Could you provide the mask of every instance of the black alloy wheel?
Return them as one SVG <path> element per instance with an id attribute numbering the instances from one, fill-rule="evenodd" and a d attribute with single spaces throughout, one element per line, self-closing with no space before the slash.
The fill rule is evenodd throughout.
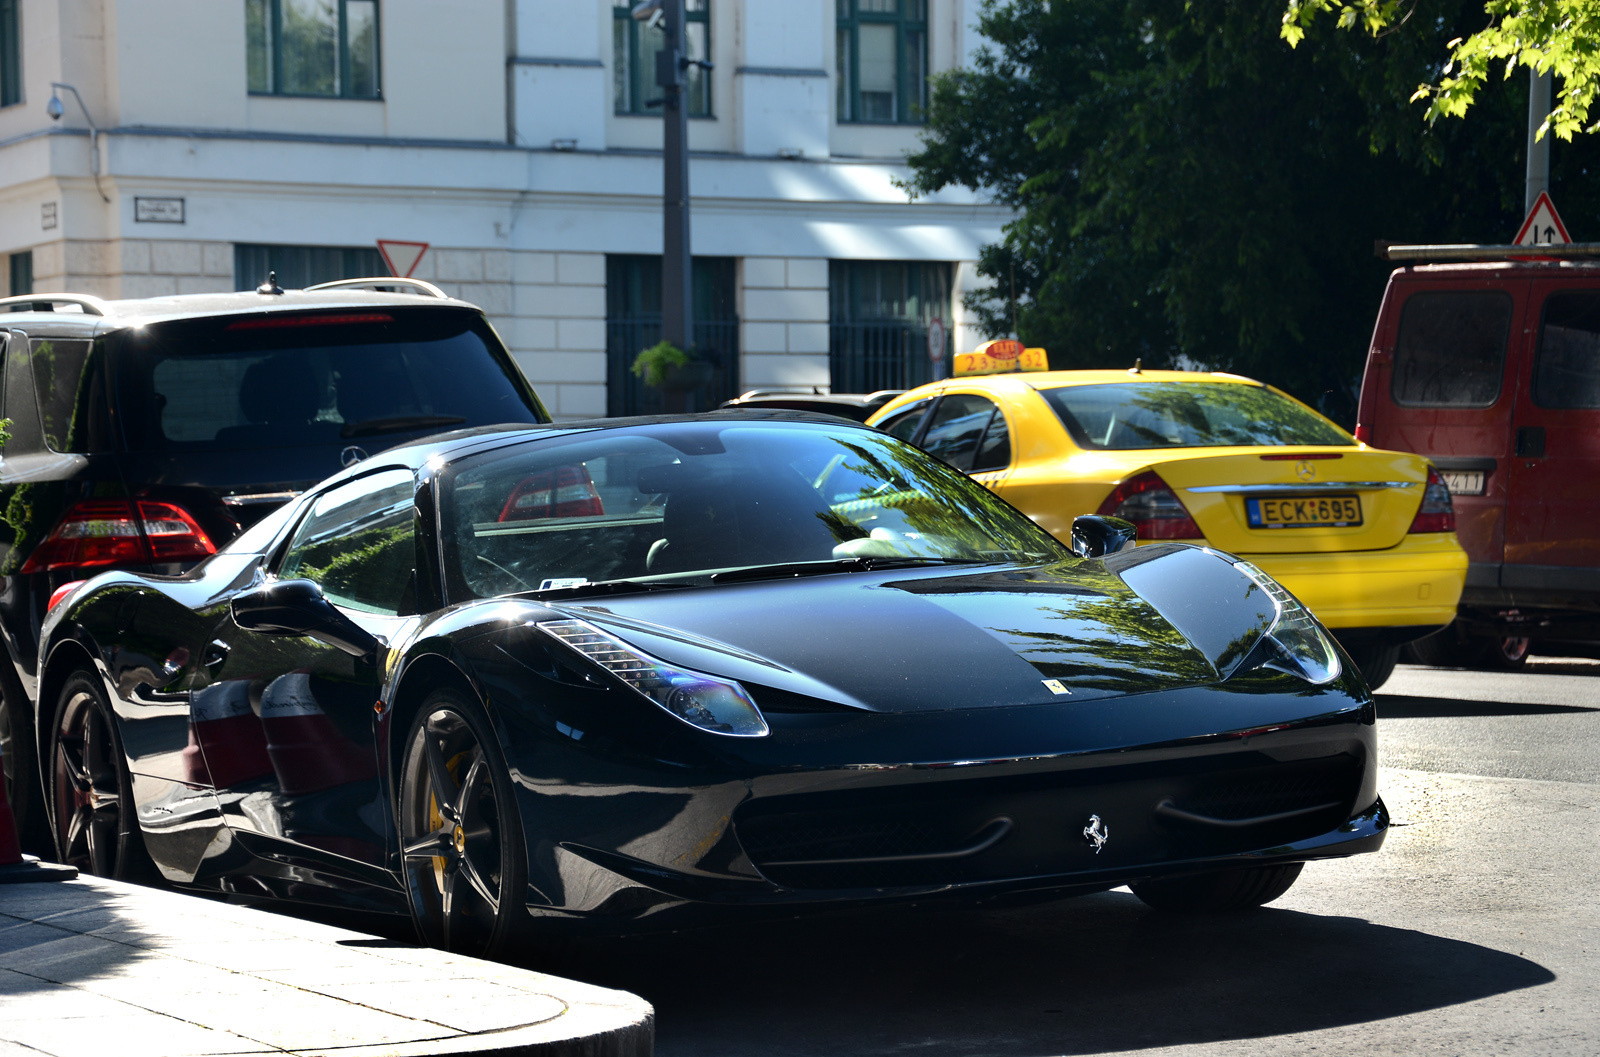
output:
<path id="1" fill-rule="evenodd" d="M 525 918 L 526 857 L 513 787 L 488 718 L 477 703 L 456 692 L 440 690 L 426 699 L 408 733 L 399 789 L 398 826 L 402 850 L 402 875 L 414 923 L 422 941 L 434 947 L 489 958 L 505 952 Z"/>
<path id="2" fill-rule="evenodd" d="M 97 675 L 78 670 L 66 682 L 59 697 L 52 726 L 48 757 L 51 762 L 51 821 L 59 860 L 88 874 L 122 880 L 151 880 L 136 815 L 130 778 L 113 717 Z"/>
<path id="3" fill-rule="evenodd" d="M 1154 879 L 1129 886 L 1134 895 L 1154 909 L 1174 913 L 1218 913 L 1253 909 L 1279 898 L 1295 883 L 1303 868 L 1303 862 L 1279 865 L 1237 868 L 1187 876 Z"/>

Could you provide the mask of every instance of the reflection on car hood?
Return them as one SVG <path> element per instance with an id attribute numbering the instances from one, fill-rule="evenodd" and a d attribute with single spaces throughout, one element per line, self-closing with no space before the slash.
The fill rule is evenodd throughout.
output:
<path id="1" fill-rule="evenodd" d="M 747 682 L 759 700 L 761 685 L 875 711 L 903 712 L 1085 700 L 1219 681 L 1208 636 L 1191 627 L 1192 640 L 1161 614 L 1172 611 L 1169 598 L 1150 603 L 1113 570 L 1135 555 L 1147 578 L 1164 555 L 1141 550 L 1110 561 L 1074 560 L 1045 566 L 952 572 L 946 569 L 857 573 L 605 599 L 602 603 L 551 606 L 576 618 L 591 620 L 663 660 Z M 1166 548 L 1177 581 L 1202 557 L 1222 576 L 1243 580 L 1226 562 L 1189 548 Z M 1260 621 L 1249 614 L 1229 613 L 1228 620 Z M 1213 626 L 1224 614 L 1214 611 L 1205 614 Z"/>

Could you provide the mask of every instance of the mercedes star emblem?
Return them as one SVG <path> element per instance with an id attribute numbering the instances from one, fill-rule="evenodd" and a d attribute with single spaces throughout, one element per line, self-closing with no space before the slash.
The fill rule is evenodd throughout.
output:
<path id="1" fill-rule="evenodd" d="M 348 468 L 368 459 L 368 453 L 359 446 L 346 446 L 340 454 L 340 462 L 343 467 Z"/>
<path id="2" fill-rule="evenodd" d="M 1297 462 L 1296 467 L 1296 476 L 1303 481 L 1310 481 L 1316 476 L 1316 470 L 1314 464 L 1309 460 L 1302 459 Z"/>

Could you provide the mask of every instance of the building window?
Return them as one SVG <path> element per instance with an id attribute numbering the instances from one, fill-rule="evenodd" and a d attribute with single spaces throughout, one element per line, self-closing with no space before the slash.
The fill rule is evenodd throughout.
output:
<path id="1" fill-rule="evenodd" d="M 608 416 L 662 413 L 667 407 L 666 392 L 645 385 L 630 369 L 637 354 L 661 341 L 662 287 L 662 257 L 655 255 L 607 255 L 607 390 Z M 685 374 L 684 388 L 673 393 L 684 411 L 707 411 L 736 395 L 739 327 L 736 302 L 734 258 L 695 258 L 692 263 L 693 337 L 695 357 L 705 366 Z"/>
<path id="2" fill-rule="evenodd" d="M 840 122 L 888 124 L 922 122 L 921 111 L 926 102 L 927 0 L 836 0 L 837 22 L 837 117 Z"/>
<path id="3" fill-rule="evenodd" d="M 649 23 L 632 19 L 630 4 L 614 7 L 614 58 L 613 67 L 615 112 L 619 114 L 660 114 L 663 89 L 656 83 L 656 56 L 665 46 L 665 35 L 657 18 Z M 686 0 L 686 33 L 688 58 L 692 60 L 710 60 L 710 0 Z M 690 117 L 712 117 L 711 73 L 697 66 L 687 69 L 687 92 Z"/>
<path id="4" fill-rule="evenodd" d="M 33 293 L 33 255 L 31 250 L 9 255 L 9 296 L 17 296 Z"/>
<path id="5" fill-rule="evenodd" d="M 280 287 L 287 289 L 300 289 L 319 283 L 350 278 L 361 278 L 389 275 L 389 270 L 377 249 L 369 247 L 314 247 L 235 244 L 235 289 L 252 290 L 265 281 L 269 273 L 275 273 Z"/>
<path id="6" fill-rule="evenodd" d="M 378 0 L 246 0 L 248 89 L 253 94 L 374 99 L 380 98 L 378 19 Z"/>
<path id="7" fill-rule="evenodd" d="M 0 0 L 0 106 L 8 106 L 21 102 L 21 57 L 19 12 L 20 0 Z"/>
<path id="8" fill-rule="evenodd" d="M 834 392 L 867 393 L 885 389 L 911 388 L 934 379 L 927 341 L 930 327 L 935 318 L 941 321 L 945 335 L 944 363 L 951 362 L 951 265 L 941 262 L 844 261 L 830 261 L 830 385 Z"/>

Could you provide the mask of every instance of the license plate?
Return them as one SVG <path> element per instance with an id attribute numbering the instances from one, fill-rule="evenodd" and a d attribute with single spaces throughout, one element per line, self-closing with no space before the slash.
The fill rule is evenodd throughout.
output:
<path id="1" fill-rule="evenodd" d="M 1481 495 L 1485 494 L 1486 474 L 1481 471 L 1439 471 L 1450 493 L 1454 495 Z"/>
<path id="2" fill-rule="evenodd" d="M 1251 528 L 1274 529 L 1310 527 L 1349 527 L 1362 525 L 1362 516 L 1359 499 L 1356 495 L 1334 495 L 1315 497 L 1251 498 L 1245 500 L 1249 524 Z"/>

